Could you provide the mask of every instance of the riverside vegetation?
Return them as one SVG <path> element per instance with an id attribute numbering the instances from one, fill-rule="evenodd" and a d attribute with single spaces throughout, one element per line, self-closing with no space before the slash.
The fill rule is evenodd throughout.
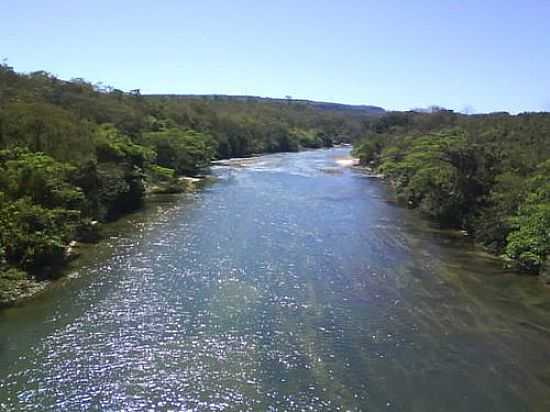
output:
<path id="1" fill-rule="evenodd" d="M 32 294 L 39 282 L 56 275 L 67 260 L 72 241 L 96 241 L 101 222 L 107 222 L 140 207 L 147 191 L 174 192 L 183 190 L 179 176 L 199 174 L 212 159 L 245 156 L 264 152 L 295 151 L 302 147 L 317 148 L 355 139 L 362 134 L 364 113 L 346 113 L 331 106 L 319 107 L 289 100 L 249 99 L 236 99 L 216 97 L 142 96 L 137 89 L 129 93 L 99 84 L 93 85 L 81 79 L 65 81 L 43 71 L 20 75 L 4 62 L 0 68 L 0 305 L 13 302 L 21 296 Z"/>
<path id="2" fill-rule="evenodd" d="M 362 164 L 383 175 L 390 180 L 399 198 L 412 208 L 416 208 L 442 225 L 464 229 L 492 252 L 503 256 L 514 268 L 541 275 L 542 280 L 550 284 L 550 113 L 526 113 L 514 116 L 504 113 L 467 116 L 436 108 L 430 113 L 411 112 L 393 113 L 372 121 L 364 137 L 355 144 L 354 152 Z"/>
<path id="3" fill-rule="evenodd" d="M 430 113 L 408 112 L 384 113 L 382 109 L 368 106 L 348 106 L 302 101 L 220 96 L 143 96 L 136 90 L 128 93 L 102 84 L 91 84 L 81 79 L 65 81 L 43 71 L 26 74 L 16 73 L 8 64 L 1 64 L 0 73 L 0 304 L 6 304 L 34 291 L 39 281 L 55 276 L 67 259 L 72 240 L 86 242 L 98 239 L 100 225 L 140 207 L 147 192 L 175 192 L 184 190 L 180 177 L 198 175 L 213 159 L 246 156 L 254 154 L 324 147 L 343 142 L 355 142 L 354 151 L 363 165 L 373 168 L 390 178 L 399 197 L 442 224 L 465 229 L 493 252 L 504 255 L 520 269 L 550 277 L 548 266 L 550 250 L 550 114 L 525 114 L 514 116 L 503 113 L 468 116 L 437 109 Z"/>

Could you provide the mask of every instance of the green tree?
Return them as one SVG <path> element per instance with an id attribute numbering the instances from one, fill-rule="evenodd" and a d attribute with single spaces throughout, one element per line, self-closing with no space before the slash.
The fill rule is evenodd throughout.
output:
<path id="1" fill-rule="evenodd" d="M 156 153 L 156 163 L 163 167 L 175 170 L 178 175 L 190 175 L 195 174 L 202 168 L 206 167 L 215 155 L 215 144 L 213 140 L 209 135 L 190 130 L 174 128 L 156 132 L 149 132 L 144 134 L 144 143 L 150 146 Z"/>

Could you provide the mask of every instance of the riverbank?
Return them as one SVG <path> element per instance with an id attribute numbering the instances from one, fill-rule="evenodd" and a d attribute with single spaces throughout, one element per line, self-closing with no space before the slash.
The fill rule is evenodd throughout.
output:
<path id="1" fill-rule="evenodd" d="M 92 248 L 106 239 L 106 233 L 113 235 L 111 228 L 116 227 L 120 221 L 144 207 L 151 197 L 166 196 L 177 194 L 194 192 L 213 182 L 216 178 L 208 172 L 191 176 L 175 176 L 169 179 L 144 182 L 144 204 L 139 208 L 131 208 L 126 212 L 119 214 L 115 220 L 98 224 L 86 242 L 71 241 L 64 247 L 63 260 L 54 266 L 46 268 L 47 276 L 43 273 L 30 274 L 14 269 L 9 269 L 0 276 L 0 310 L 26 303 L 36 297 L 69 274 L 73 269 L 70 264 L 84 253 L 89 253 Z M 246 167 L 268 153 L 239 158 L 230 158 L 211 161 L 209 166 Z M 302 150 L 315 150 L 305 148 Z"/>
<path id="2" fill-rule="evenodd" d="M 483 410 L 547 412 L 549 404 L 550 309 L 547 291 L 532 277 L 521 277 L 499 269 L 499 265 L 458 233 L 442 231 L 405 208 L 397 207 L 385 185 L 342 166 L 340 174 L 326 173 L 348 150 L 334 149 L 264 156 L 249 168 L 212 167 L 216 182 L 205 190 L 182 194 L 151 196 L 144 209 L 129 215 L 108 227 L 105 240 L 86 249 L 67 274 L 28 304 L 0 312 L 0 402 L 6 410 L 104 409 L 110 410 L 166 408 L 176 410 L 207 409 L 213 404 L 229 410 L 379 410 L 394 409 L 414 412 Z"/>
<path id="3" fill-rule="evenodd" d="M 462 236 L 465 236 L 471 239 L 471 242 L 475 244 L 487 253 L 495 258 L 501 265 L 503 269 L 511 270 L 519 274 L 537 276 L 540 281 L 545 287 L 550 288 L 550 259 L 545 259 L 541 265 L 539 271 L 535 273 L 524 270 L 520 267 L 516 261 L 506 254 L 499 254 L 486 245 L 481 242 L 477 241 L 475 237 L 465 227 L 455 226 L 450 227 Z M 377 173 L 376 169 L 368 166 L 364 166 L 359 163 L 359 158 L 352 166 L 353 169 L 363 173 L 367 178 L 378 179 L 384 181 L 395 197 L 398 204 L 402 207 L 406 207 L 413 210 L 417 209 L 412 201 L 399 196 L 399 182 L 395 179 L 381 173 Z M 427 214 L 420 211 L 421 215 L 435 223 L 439 223 Z"/>
<path id="4" fill-rule="evenodd" d="M 368 166 L 361 163 L 359 158 L 351 156 L 348 158 L 337 160 L 337 163 L 343 166 L 349 167 L 362 173 L 366 178 L 379 179 L 385 182 L 393 194 L 400 205 L 411 209 L 415 209 L 415 204 L 410 200 L 406 201 L 399 194 L 399 183 L 397 178 L 388 176 L 378 172 L 376 167 Z M 522 273 L 515 260 L 504 254 L 498 254 L 482 243 L 477 241 L 465 227 L 452 227 L 461 236 L 468 236 L 470 240 L 487 253 L 495 258 L 501 264 L 504 269 L 511 269 L 518 273 Z M 542 264 L 538 273 L 536 274 L 543 285 L 550 288 L 550 259 L 546 259 Z M 534 274 L 524 271 L 522 272 L 533 275 Z M 434 221 L 433 217 L 431 220 Z"/>
<path id="5" fill-rule="evenodd" d="M 0 118 L 0 225 L 0 300 L 12 302 L 16 295 L 32 294 L 36 279 L 45 279 L 50 272 L 55 278 L 57 270 L 46 272 L 44 268 L 63 264 L 68 243 L 89 235 L 89 223 L 93 221 L 106 222 L 113 221 L 140 207 L 146 193 L 178 193 L 181 185 L 194 185 L 193 180 L 179 176 L 195 176 L 208 166 L 212 159 L 246 156 L 255 153 L 292 152 L 304 147 L 327 147 L 344 140 L 353 140 L 359 136 L 363 126 L 351 111 L 333 111 L 313 106 L 305 111 L 303 105 L 291 105 L 277 101 L 238 100 L 228 99 L 209 101 L 163 96 L 144 96 L 115 89 L 100 88 L 80 78 L 74 81 L 61 80 L 47 72 L 19 73 L 7 64 L 0 64 L 0 93 L 3 97 Z M 145 179 L 151 187 L 145 187 Z"/>
<path id="6" fill-rule="evenodd" d="M 38 280 L 35 278 L 26 278 L 22 279 L 18 277 L 13 278 L 8 275 L 4 277 L 0 283 L 0 310 L 19 304 L 32 298 L 44 290 L 50 285 L 51 281 L 47 280 Z"/>
<path id="7" fill-rule="evenodd" d="M 116 228 L 120 221 L 143 208 L 153 198 L 157 201 L 159 196 L 167 197 L 174 194 L 195 192 L 214 180 L 213 176 L 205 175 L 193 176 L 178 176 L 176 184 L 169 185 L 149 184 L 145 185 L 144 205 L 140 208 L 130 211 L 119 216 L 116 220 L 99 224 L 86 242 L 71 241 L 65 247 L 63 261 L 52 267 L 44 268 L 48 274 L 41 277 L 37 274 L 30 274 L 14 269 L 9 269 L 0 276 L 0 310 L 26 303 L 45 291 L 52 285 L 71 273 L 75 268 L 72 264 L 84 254 L 88 253 L 108 237 L 116 234 Z"/>
<path id="8" fill-rule="evenodd" d="M 50 286 L 68 274 L 69 264 L 81 254 L 83 250 L 89 250 L 89 246 L 102 241 L 105 237 L 101 232 L 109 232 L 109 228 L 115 226 L 118 221 L 135 212 L 144 206 L 137 208 L 131 207 L 117 215 L 116 219 L 100 223 L 94 229 L 90 226 L 86 241 L 78 241 L 73 240 L 66 244 L 62 254 L 63 258 L 54 265 L 44 268 L 39 272 L 27 273 L 13 268 L 9 268 L 0 274 L 0 309 L 6 308 L 23 304 L 45 291 Z M 142 182 L 144 194 L 143 199 L 139 201 L 146 203 L 151 196 L 167 196 L 180 193 L 195 192 L 216 179 L 208 173 L 196 174 L 192 176 L 177 176 L 173 175 L 163 179 L 156 178 Z M 206 168 L 213 166 L 245 167 L 259 158 L 266 155 L 267 154 L 257 154 L 242 158 L 231 158 L 212 161 Z M 301 150 L 314 150 L 306 147 Z M 98 223 L 96 220 L 90 223 Z"/>
<path id="9" fill-rule="evenodd" d="M 396 195 L 409 206 L 443 226 L 463 229 L 494 254 L 503 256 L 520 271 L 539 275 L 545 283 L 550 276 L 548 267 L 550 258 L 550 186 L 548 177 L 550 173 L 549 129 L 550 117 L 549 113 L 525 113 L 517 115 L 497 113 L 480 116 L 465 116 L 447 110 L 432 114 L 411 112 L 394 114 L 374 122 L 369 133 L 355 143 L 353 151 L 363 165 L 370 166 L 390 179 Z"/>

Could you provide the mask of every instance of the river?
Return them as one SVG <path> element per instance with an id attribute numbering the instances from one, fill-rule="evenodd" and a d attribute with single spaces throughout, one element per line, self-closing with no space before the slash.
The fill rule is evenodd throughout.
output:
<path id="1" fill-rule="evenodd" d="M 152 199 L 144 210 L 118 222 L 107 240 L 85 252 L 67 276 L 31 302 L 0 312 L 0 411 L 174 410 L 223 411 L 338 411 L 550 411 L 550 294 L 534 278 L 503 272 L 500 264 L 455 233 L 439 231 L 410 211 L 396 206 L 383 184 L 341 164 L 350 149 L 338 148 L 263 156 L 238 165 L 213 167 L 216 180 L 199 192 Z"/>

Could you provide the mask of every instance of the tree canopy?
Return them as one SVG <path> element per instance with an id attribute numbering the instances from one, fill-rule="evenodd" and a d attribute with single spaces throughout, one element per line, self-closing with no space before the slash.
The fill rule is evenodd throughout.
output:
<path id="1" fill-rule="evenodd" d="M 504 113 L 467 116 L 441 110 L 433 113 L 393 113 L 370 122 L 366 135 L 355 144 L 354 151 L 362 164 L 377 170 L 391 180 L 399 198 L 441 224 L 466 229 L 493 252 L 504 254 L 515 261 L 520 268 L 537 273 L 550 257 L 550 113 L 526 113 L 514 116 Z"/>

